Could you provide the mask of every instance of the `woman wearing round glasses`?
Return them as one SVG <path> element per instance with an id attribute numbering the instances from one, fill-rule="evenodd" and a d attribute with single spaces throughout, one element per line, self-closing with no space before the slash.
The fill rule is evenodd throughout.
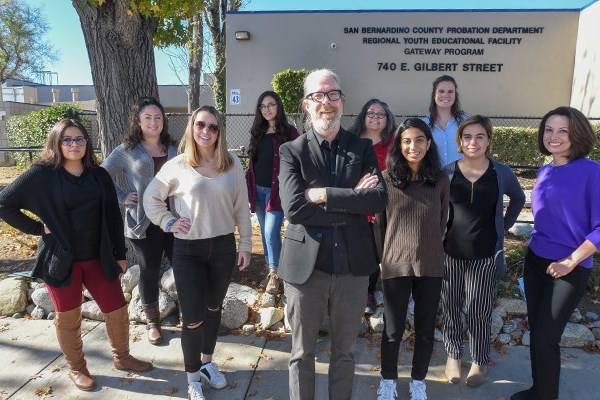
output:
<path id="1" fill-rule="evenodd" d="M 129 321 L 126 301 L 118 277 L 127 268 L 126 253 L 122 222 L 115 189 L 109 174 L 98 166 L 87 130 L 78 122 L 70 119 L 62 119 L 52 129 L 39 159 L 10 185 L 0 193 L 0 217 L 9 224 L 25 233 L 41 236 L 37 258 L 32 276 L 44 280 L 56 311 L 54 322 L 58 341 L 69 368 L 68 376 L 79 390 L 90 391 L 96 387 L 96 382 L 88 370 L 82 349 L 81 318 L 82 286 L 87 288 L 104 314 L 109 341 L 112 348 L 115 369 L 140 372 L 152 369 L 152 364 L 136 359 L 129 354 Z M 20 210 L 27 210 L 39 217 L 41 221 L 33 219 Z"/>
<path id="2" fill-rule="evenodd" d="M 120 203 L 125 205 L 124 223 L 126 236 L 140 257 L 140 273 L 139 290 L 141 301 L 147 320 L 147 338 L 150 343 L 155 345 L 163 342 L 160 325 L 159 292 L 160 269 L 162 261 L 163 253 L 172 261 L 173 234 L 162 231 L 158 226 L 151 224 L 144 211 L 141 200 L 147 186 L 166 161 L 176 156 L 177 149 L 169 134 L 167 122 L 162 105 L 154 98 L 143 98 L 133 106 L 130 116 L 130 127 L 121 145 L 115 148 L 111 154 L 101 164 L 113 178 L 124 174 L 127 189 L 125 190 L 115 183 L 116 190 Z"/>
<path id="3" fill-rule="evenodd" d="M 448 75 L 444 75 L 439 77 L 433 82 L 429 108 L 429 115 L 423 119 L 429 126 L 432 131 L 434 141 L 437 146 L 442 167 L 464 157 L 459 153 L 455 140 L 455 135 L 461 122 L 469 116 L 462 111 L 460 103 L 457 84 L 453 77 Z"/>
<path id="4" fill-rule="evenodd" d="M 370 99 L 362 108 L 350 129 L 351 132 L 360 137 L 370 139 L 373 144 L 373 148 L 377 157 L 379 167 L 382 172 L 386 169 L 385 161 L 390 147 L 393 141 L 393 134 L 396 129 L 396 124 L 393 114 L 386 103 L 378 99 Z M 374 313 L 376 306 L 375 294 L 377 282 L 380 274 L 379 267 L 374 273 L 370 275 L 365 313 L 370 314 Z M 369 215 L 368 217 L 371 228 L 373 229 L 374 215 Z"/>
<path id="5" fill-rule="evenodd" d="M 237 264 L 242 271 L 249 265 L 252 233 L 248 205 L 248 198 L 243 169 L 239 159 L 228 150 L 221 116 L 213 106 L 203 106 L 192 113 L 180 145 L 181 154 L 166 163 L 147 187 L 143 200 L 144 208 L 149 219 L 165 231 L 174 233 L 173 268 L 182 319 L 181 343 L 191 398 L 202 398 L 201 379 L 216 388 L 224 388 L 228 382 L 212 360 L 221 318 L 222 303 L 229 285 L 236 260 L 236 246 L 234 231 L 237 225 L 239 236 Z M 171 195 L 174 208 L 168 209 L 164 201 Z"/>
<path id="6" fill-rule="evenodd" d="M 268 280 L 266 286 L 266 292 L 273 294 L 277 293 L 281 283 L 277 275 L 277 271 L 281 249 L 281 229 L 284 217 L 279 196 L 279 145 L 298 137 L 298 132 L 293 126 L 289 124 L 280 98 L 274 91 L 265 91 L 258 98 L 253 125 L 250 131 L 251 136 L 248 148 L 249 166 L 246 176 L 250 207 L 251 211 L 256 213 L 261 230 L 261 234 L 265 259 L 269 269 Z"/>

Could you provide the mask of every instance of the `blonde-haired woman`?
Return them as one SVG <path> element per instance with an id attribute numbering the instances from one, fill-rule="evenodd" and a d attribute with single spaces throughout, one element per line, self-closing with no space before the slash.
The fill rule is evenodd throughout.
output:
<path id="1" fill-rule="evenodd" d="M 147 217 L 166 232 L 172 232 L 175 237 L 173 253 L 173 268 L 183 322 L 181 342 L 189 386 L 188 391 L 191 399 L 204 399 L 200 381 L 204 380 L 214 388 L 226 387 L 226 379 L 212 360 L 221 318 L 221 306 L 230 282 L 236 258 L 235 227 L 239 230 L 239 255 L 236 262 L 241 271 L 249 265 L 252 235 L 246 185 L 242 165 L 236 156 L 228 152 L 221 116 L 213 106 L 203 106 L 192 113 L 180 145 L 181 154 L 164 165 L 145 191 L 143 202 Z M 171 195 L 176 209 L 168 210 L 165 201 Z"/>

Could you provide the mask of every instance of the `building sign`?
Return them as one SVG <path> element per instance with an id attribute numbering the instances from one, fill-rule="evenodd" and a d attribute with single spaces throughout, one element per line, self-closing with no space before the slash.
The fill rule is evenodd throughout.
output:
<path id="1" fill-rule="evenodd" d="M 356 35 L 363 45 L 393 45 L 392 49 L 394 54 L 400 54 L 397 50 L 401 49 L 402 58 L 376 60 L 374 66 L 377 71 L 402 72 L 414 71 L 425 72 L 480 72 L 499 73 L 503 71 L 505 60 L 499 60 L 495 62 L 449 62 L 443 57 L 460 56 L 466 56 L 481 57 L 493 52 L 493 47 L 509 48 L 518 51 L 520 46 L 528 40 L 544 35 L 545 26 L 482 26 L 476 27 L 452 26 L 347 26 L 343 28 L 344 35 Z"/>
<path id="2" fill-rule="evenodd" d="M 241 102 L 241 93 L 240 89 L 231 89 L 230 92 L 230 105 L 239 105 Z"/>

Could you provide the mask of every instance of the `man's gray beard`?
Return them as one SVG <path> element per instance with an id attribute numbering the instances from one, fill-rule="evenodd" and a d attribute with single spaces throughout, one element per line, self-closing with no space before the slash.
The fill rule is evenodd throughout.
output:
<path id="1" fill-rule="evenodd" d="M 322 119 L 311 119 L 312 125 L 314 129 L 318 132 L 322 131 L 327 132 L 335 129 L 339 129 L 341 124 L 341 116 L 337 115 L 334 119 L 330 120 Z"/>

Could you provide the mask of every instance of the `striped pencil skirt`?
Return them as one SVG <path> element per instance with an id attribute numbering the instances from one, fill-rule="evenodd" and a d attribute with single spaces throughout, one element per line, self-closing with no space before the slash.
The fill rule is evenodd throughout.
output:
<path id="1" fill-rule="evenodd" d="M 442 328 L 445 348 L 450 358 L 461 359 L 463 352 L 463 324 L 461 316 L 464 306 L 466 313 L 466 326 L 469 339 L 469 347 L 473 361 L 479 365 L 485 365 L 489 362 L 490 344 L 491 315 L 494 301 L 495 265 L 493 256 L 487 258 L 470 260 L 456 259 L 446 254 L 445 263 L 445 273 L 442 285 L 441 297 L 442 313 Z"/>

